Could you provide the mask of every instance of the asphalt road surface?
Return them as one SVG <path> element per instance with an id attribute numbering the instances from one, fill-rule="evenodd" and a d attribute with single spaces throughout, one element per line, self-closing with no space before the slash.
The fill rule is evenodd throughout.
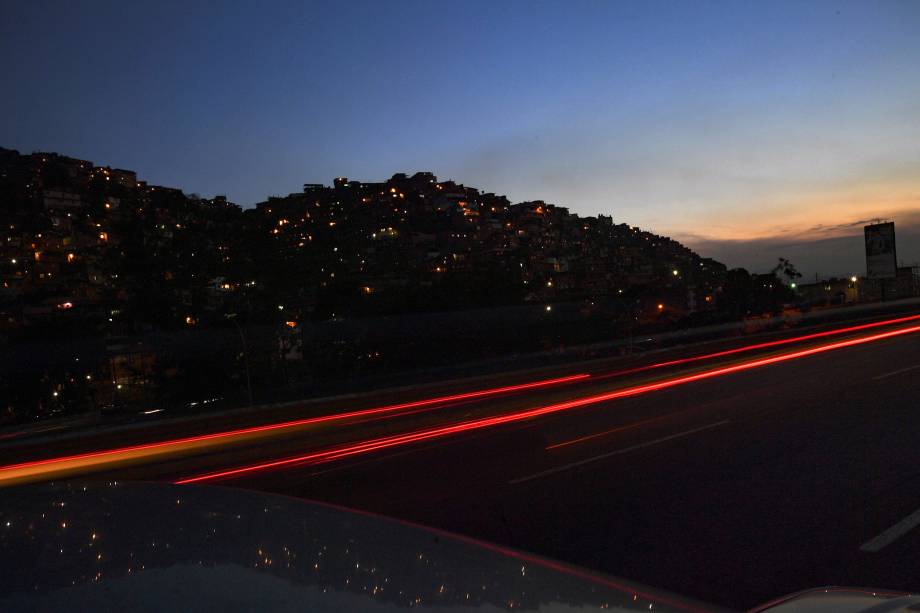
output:
<path id="1" fill-rule="evenodd" d="M 202 483 L 249 488 L 336 503 L 461 533 L 624 577 L 717 604 L 744 608 L 799 589 L 832 584 L 919 590 L 920 581 L 920 330 L 842 347 L 839 343 L 918 326 L 914 322 L 608 376 L 610 369 L 588 372 L 592 377 L 479 397 L 459 399 L 254 434 L 234 443 L 184 450 L 142 462 L 99 467 L 94 478 L 180 480 L 204 476 Z M 670 354 L 650 358 L 625 370 L 674 359 Z M 367 409 L 364 398 L 353 409 Z"/>

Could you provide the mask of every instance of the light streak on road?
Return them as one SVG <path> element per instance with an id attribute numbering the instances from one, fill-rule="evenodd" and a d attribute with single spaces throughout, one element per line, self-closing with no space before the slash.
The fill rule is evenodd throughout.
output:
<path id="1" fill-rule="evenodd" d="M 646 365 L 610 373 L 596 374 L 592 375 L 593 380 L 615 377 L 657 369 L 727 356 L 822 338 L 914 321 L 920 320 L 920 314 L 836 329 L 821 332 L 749 345 L 717 352 Z"/>
<path id="2" fill-rule="evenodd" d="M 498 416 L 479 419 L 397 435 L 387 436 L 293 457 L 199 475 L 178 480 L 179 484 L 202 482 L 241 476 L 275 468 L 317 464 L 403 445 L 535 418 L 626 397 L 634 396 L 766 366 L 913 333 L 920 332 L 920 325 L 836 342 L 787 353 L 749 361 L 600 394 Z"/>
<path id="3" fill-rule="evenodd" d="M 68 475 L 92 469 L 108 468 L 145 459 L 160 458 L 233 442 L 249 441 L 260 437 L 324 423 L 380 416 L 391 417 L 414 413 L 425 406 L 430 410 L 444 408 L 445 404 L 577 382 L 589 378 L 588 373 L 575 375 L 431 398 L 404 403 L 342 413 L 338 413 L 208 434 L 72 455 L 26 462 L 0 467 L 0 485 L 9 485 L 39 478 L 49 478 Z"/>

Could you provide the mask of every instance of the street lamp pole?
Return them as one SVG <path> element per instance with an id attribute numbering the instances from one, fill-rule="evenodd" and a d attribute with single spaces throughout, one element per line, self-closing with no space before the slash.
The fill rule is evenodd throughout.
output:
<path id="1" fill-rule="evenodd" d="M 240 339 L 243 352 L 244 364 L 249 408 L 253 406 L 253 394 L 251 384 L 250 370 L 248 356 L 248 350 L 245 337 L 242 328 L 236 320 L 236 313 L 226 314 L 225 318 L 231 321 L 237 329 Z"/>

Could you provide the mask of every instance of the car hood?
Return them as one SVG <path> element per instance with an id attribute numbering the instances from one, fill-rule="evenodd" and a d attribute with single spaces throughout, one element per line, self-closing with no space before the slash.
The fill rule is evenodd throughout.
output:
<path id="1" fill-rule="evenodd" d="M 118 610 L 143 611 L 395 611 L 410 607 L 446 611 L 516 609 L 543 611 L 576 611 L 584 607 L 644 611 L 711 611 L 715 608 L 627 581 L 608 577 L 517 551 L 368 514 L 290 498 L 219 487 L 108 483 L 104 484 L 62 484 L 4 490 L 0 512 L 0 611 Z"/>
<path id="2" fill-rule="evenodd" d="M 0 513 L 0 611 L 120 610 L 127 611 L 398 611 L 408 607 L 444 611 L 523 609 L 535 611 L 579 611 L 586 607 L 625 611 L 706 612 L 724 609 L 523 552 L 387 518 L 315 502 L 222 487 L 70 482 L 3 490 Z M 823 588 L 786 596 L 755 610 L 775 613 L 901 611 L 920 611 L 918 596 L 849 588 Z"/>

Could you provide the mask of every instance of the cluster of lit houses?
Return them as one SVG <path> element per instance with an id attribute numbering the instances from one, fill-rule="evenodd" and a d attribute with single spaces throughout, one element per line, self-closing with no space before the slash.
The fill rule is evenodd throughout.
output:
<path id="1" fill-rule="evenodd" d="M 278 319 L 273 307 L 289 318 L 328 318 L 359 314 L 529 303 L 550 305 L 557 301 L 619 296 L 642 287 L 656 290 L 642 293 L 652 310 L 688 311 L 705 307 L 725 267 L 700 258 L 673 240 L 624 225 L 615 225 L 609 216 L 580 217 L 561 207 L 537 201 L 511 205 L 507 198 L 436 178 L 432 173 L 398 174 L 385 182 L 365 183 L 337 177 L 332 186 L 307 184 L 301 193 L 271 198 L 246 211 L 220 197 L 209 200 L 139 181 L 135 173 L 49 153 L 22 154 L 0 149 L 0 195 L 4 200 L 0 249 L 0 329 L 16 329 L 79 311 L 83 322 L 134 326 L 145 319 L 131 301 L 156 289 L 158 325 L 194 326 L 246 308 L 257 317 Z M 245 301 L 232 294 L 247 293 Z"/>

